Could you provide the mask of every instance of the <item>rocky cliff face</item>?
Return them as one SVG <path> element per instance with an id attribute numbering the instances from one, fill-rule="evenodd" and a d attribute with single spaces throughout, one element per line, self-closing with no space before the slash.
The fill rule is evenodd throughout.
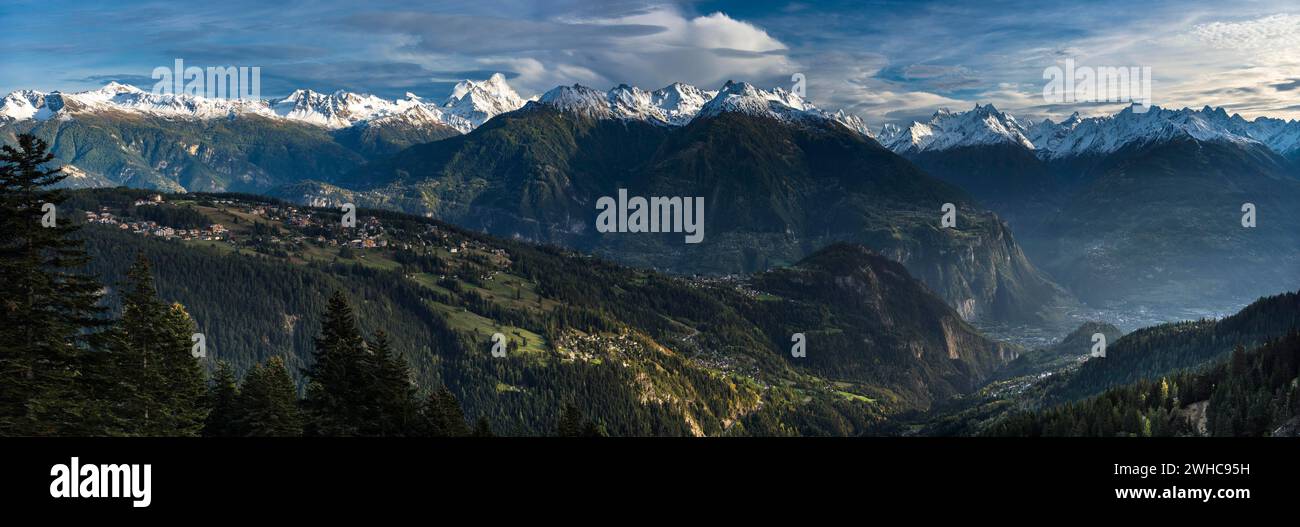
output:
<path id="1" fill-rule="evenodd" d="M 757 290 L 806 307 L 798 312 L 784 312 L 779 319 L 787 331 L 805 333 L 808 344 L 808 361 L 795 363 L 807 365 L 808 369 L 831 378 L 891 379 L 899 392 L 930 401 L 975 389 L 1001 366 L 1016 357 L 1016 349 L 983 337 L 953 310 L 912 277 L 903 266 L 860 245 L 838 243 L 817 252 L 794 266 L 757 275 L 752 282 Z M 834 332 L 820 330 L 829 326 L 839 328 Z"/>

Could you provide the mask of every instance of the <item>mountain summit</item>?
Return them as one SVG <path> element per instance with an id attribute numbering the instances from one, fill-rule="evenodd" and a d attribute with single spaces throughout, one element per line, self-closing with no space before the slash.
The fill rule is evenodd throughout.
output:
<path id="1" fill-rule="evenodd" d="M 395 100 L 340 90 L 327 94 L 302 88 L 284 97 L 261 100 L 233 100 L 181 94 L 158 95 L 113 81 L 99 89 L 74 93 L 17 91 L 0 100 L 0 124 L 87 113 L 120 112 L 149 116 L 200 120 L 236 116 L 262 116 L 309 124 L 334 130 L 356 126 L 380 119 L 405 121 L 409 124 L 435 122 L 466 134 L 494 117 L 524 107 L 528 102 L 509 85 L 504 75 L 497 72 L 485 80 L 462 80 L 442 103 L 427 102 L 412 93 Z M 868 137 L 871 133 L 861 118 L 843 111 L 826 112 L 781 87 L 771 91 L 757 89 L 748 83 L 729 82 L 720 90 L 705 90 L 679 82 L 651 92 L 624 83 L 604 92 L 583 85 L 559 86 L 541 95 L 535 103 L 600 118 L 642 121 L 669 126 L 684 126 L 701 114 L 712 115 L 724 111 L 761 111 L 784 120 L 814 119 L 838 122 Z"/>
<path id="2" fill-rule="evenodd" d="M 729 81 L 718 91 L 709 91 L 679 82 L 651 92 L 624 83 L 606 92 L 580 85 L 562 86 L 552 89 L 541 96 L 537 103 L 563 111 L 600 119 L 633 120 L 668 126 L 684 126 L 699 117 L 715 117 L 721 113 L 736 112 L 773 118 L 784 122 L 801 123 L 837 122 L 862 135 L 870 136 L 870 132 L 861 118 L 842 111 L 831 113 L 819 109 L 796 94 L 778 87 L 771 91 L 759 89 L 748 83 Z"/>
<path id="3" fill-rule="evenodd" d="M 992 105 L 977 105 L 971 111 L 955 113 L 945 108 L 938 111 L 926 123 L 914 122 L 906 128 L 892 126 L 882 130 L 879 139 L 883 145 L 901 154 L 915 153 L 931 150 L 945 150 L 959 147 L 980 145 L 1011 144 L 1032 149 L 1036 147 L 1025 135 L 1025 130 L 1015 118 L 999 111 Z"/>
<path id="4" fill-rule="evenodd" d="M 498 73 L 483 81 L 465 80 L 456 85 L 451 94 L 442 104 L 429 103 L 410 93 L 404 98 L 395 100 L 340 90 L 329 94 L 300 88 L 283 97 L 261 100 L 239 100 L 182 94 L 154 94 L 129 85 L 112 82 L 99 89 L 73 93 L 24 91 L 13 92 L 0 101 L 0 124 L 34 120 L 42 121 L 61 116 L 70 118 L 80 114 L 98 114 L 116 112 L 152 117 L 203 120 L 233 116 L 256 116 L 280 119 L 332 129 L 341 129 L 379 119 L 405 115 L 413 122 L 433 121 L 465 133 L 492 117 L 522 107 L 525 101 L 506 83 L 504 76 Z"/>
<path id="5" fill-rule="evenodd" d="M 1300 122 L 1263 117 L 1250 121 L 1236 114 L 1230 115 L 1222 108 L 1211 108 L 1174 110 L 1153 106 L 1145 112 L 1136 112 L 1131 106 L 1112 116 L 1082 118 L 1076 113 L 1059 123 L 1048 120 L 1025 124 L 989 105 L 976 105 L 971 111 L 957 112 L 941 109 L 926 123 L 914 122 L 904 128 L 891 124 L 882 127 L 879 137 L 882 144 L 900 154 L 913 154 L 925 151 L 937 151 L 977 145 L 1008 144 L 1019 145 L 1043 159 L 1064 159 L 1083 156 L 1109 154 L 1131 145 L 1137 146 L 1186 139 L 1201 141 L 1263 145 L 1278 155 L 1294 158 L 1300 154 Z"/>
<path id="6" fill-rule="evenodd" d="M 449 119 L 449 124 L 464 133 L 482 124 L 493 117 L 522 107 L 526 102 L 507 84 L 504 74 L 496 73 L 484 81 L 465 80 L 458 83 L 448 98 L 442 105 L 443 112 L 456 119 Z"/>

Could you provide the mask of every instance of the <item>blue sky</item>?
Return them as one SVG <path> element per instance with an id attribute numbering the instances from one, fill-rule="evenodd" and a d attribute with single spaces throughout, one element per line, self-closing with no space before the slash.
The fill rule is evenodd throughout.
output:
<path id="1" fill-rule="evenodd" d="M 580 83 L 603 89 L 625 82 L 653 90 L 678 80 L 713 89 L 728 79 L 745 80 L 764 87 L 789 86 L 792 73 L 805 74 L 808 98 L 824 108 L 843 108 L 866 117 L 871 125 L 922 118 L 943 106 L 961 110 L 981 101 L 1029 118 L 1112 112 L 1116 105 L 1056 105 L 1043 102 L 1043 70 L 1070 58 L 1083 65 L 1152 67 L 1154 103 L 1164 106 L 1221 106 L 1244 115 L 1300 118 L 1300 3 L 1292 1 L 1078 2 L 857 2 L 723 1 L 716 2 L 524 1 L 355 2 L 343 1 L 284 2 L 228 0 L 220 2 L 89 2 L 8 0 L 0 6 L 0 92 L 24 89 L 77 91 L 115 80 L 152 88 L 151 70 L 180 58 L 196 66 L 261 66 L 264 96 L 277 96 L 299 87 L 325 91 L 344 89 L 397 98 L 407 92 L 430 98 L 443 98 L 457 80 L 504 72 L 521 95 L 535 95 L 559 84 Z"/>

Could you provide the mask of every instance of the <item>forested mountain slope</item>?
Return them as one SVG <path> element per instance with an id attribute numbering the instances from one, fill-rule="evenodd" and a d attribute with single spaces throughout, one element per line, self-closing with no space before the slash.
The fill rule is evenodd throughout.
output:
<path id="1" fill-rule="evenodd" d="M 1203 372 L 1188 372 L 1143 381 L 1109 390 L 1096 397 L 1039 411 L 1014 414 L 992 426 L 987 434 L 1007 436 L 1086 436 L 1101 437 L 1124 436 L 1208 436 L 1231 437 L 1300 436 L 1300 390 L 1297 375 L 1300 362 L 1300 334 L 1293 332 L 1249 351 L 1242 347 L 1235 349 L 1228 360 Z"/>
<path id="2" fill-rule="evenodd" d="M 361 211 L 356 230 L 343 230 L 336 210 L 303 208 L 245 195 L 170 195 L 157 204 L 138 204 L 145 192 L 103 189 L 76 192 L 69 204 L 75 216 L 94 211 L 97 219 L 84 229 L 94 267 L 105 283 L 116 283 L 137 251 L 154 264 L 160 298 L 184 304 L 206 336 L 212 358 L 229 361 L 241 372 L 272 355 L 283 355 L 292 372 L 306 368 L 328 295 L 344 290 L 354 307 L 364 335 L 383 329 L 396 351 L 410 362 L 421 386 L 446 385 L 459 398 L 471 419 L 485 415 L 499 434 L 545 433 L 564 404 L 571 401 L 615 435 L 855 434 L 892 412 L 925 408 L 937 400 L 975 387 L 1013 353 L 981 336 L 898 265 L 857 246 L 834 246 L 795 266 L 743 279 L 684 279 L 624 267 L 561 250 L 492 238 L 426 219 L 389 212 Z M 500 331 L 510 342 L 506 358 L 493 358 L 491 335 Z M 791 357 L 791 334 L 806 334 L 808 357 Z M 214 223 L 227 229 L 224 236 L 205 236 Z M 166 233 L 165 226 L 185 230 L 183 234 Z"/>
<path id="3" fill-rule="evenodd" d="M 559 244 L 610 257 L 623 263 L 677 272 L 726 273 L 751 272 L 790 264 L 838 240 L 859 243 L 901 263 L 966 318 L 1039 321 L 1050 319 L 1066 296 L 1028 261 L 1006 226 L 994 215 L 974 206 L 962 190 L 930 177 L 903 158 L 836 121 L 790 123 L 773 117 L 730 110 L 696 118 L 684 126 L 671 128 L 640 121 L 603 118 L 532 103 L 521 110 L 501 115 L 466 135 L 412 147 L 390 157 L 363 166 L 332 185 L 300 183 L 278 189 L 271 194 L 301 203 L 345 201 L 421 214 L 498 235 Z M 617 196 L 621 188 L 630 196 L 693 196 L 704 200 L 703 240 L 684 244 L 681 234 L 601 233 L 596 230 L 596 203 L 603 196 Z M 944 203 L 955 205 L 956 228 L 940 228 Z"/>
<path id="4" fill-rule="evenodd" d="M 1059 377 L 1045 387 L 1047 402 L 1064 402 L 1099 393 L 1107 388 L 1145 379 L 1149 380 L 1181 370 L 1200 366 L 1211 361 L 1220 360 L 1237 346 L 1253 347 L 1300 327 L 1300 293 L 1287 293 L 1260 299 L 1236 314 L 1219 320 L 1203 320 L 1165 324 L 1137 330 L 1108 345 L 1105 357 L 1087 361 L 1073 374 Z"/>

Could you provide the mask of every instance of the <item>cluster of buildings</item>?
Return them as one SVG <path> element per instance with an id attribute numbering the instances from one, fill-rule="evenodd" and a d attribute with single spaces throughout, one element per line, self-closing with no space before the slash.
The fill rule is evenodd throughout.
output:
<path id="1" fill-rule="evenodd" d="M 719 287 L 731 289 L 751 299 L 760 297 L 763 293 L 751 286 L 749 278 L 741 275 L 726 275 L 716 276 L 698 275 L 686 280 L 685 284 L 691 288 L 702 288 Z"/>
<path id="2" fill-rule="evenodd" d="M 229 231 L 222 224 L 212 224 L 204 228 L 186 229 L 179 229 L 161 225 L 154 221 L 135 221 L 120 219 L 107 210 L 107 207 L 102 207 L 100 212 L 89 211 L 85 213 L 85 222 L 104 225 L 113 225 L 121 230 L 144 236 L 154 236 L 169 239 L 192 240 L 225 240 L 229 238 Z"/>
<path id="3" fill-rule="evenodd" d="M 319 235 L 314 239 L 321 245 L 338 246 L 345 245 L 359 249 L 389 247 L 389 241 L 380 238 L 383 232 L 382 224 L 378 218 L 369 217 L 359 220 L 357 227 L 343 232 L 353 237 L 344 239 L 331 236 Z M 270 220 L 279 221 L 290 227 L 303 229 L 315 226 L 330 228 L 339 226 L 323 221 L 309 210 L 302 210 L 293 206 L 254 205 L 246 208 L 244 212 L 251 215 L 264 217 Z"/>
<path id="4" fill-rule="evenodd" d="M 171 227 L 159 226 L 155 226 L 149 231 L 134 231 L 144 235 L 151 235 L 168 239 L 193 240 L 213 241 L 214 240 L 226 240 L 230 237 L 228 232 L 221 224 L 212 224 L 205 228 L 201 229 L 175 229 Z M 147 222 L 151 224 L 154 222 Z"/>
<path id="5" fill-rule="evenodd" d="M 331 238 L 326 240 L 324 237 L 317 237 L 317 242 L 323 244 L 328 244 L 334 246 L 346 245 L 350 247 L 359 249 L 368 248 L 383 248 L 388 246 L 388 241 L 369 237 L 352 239 L 353 240 L 343 241 Z"/>
<path id="6" fill-rule="evenodd" d="M 135 201 L 134 204 L 136 207 L 143 206 L 154 205 L 158 205 L 164 203 L 164 198 L 159 194 L 151 194 L 145 198 Z"/>
<path id="7" fill-rule="evenodd" d="M 283 205 L 252 203 L 239 200 L 221 199 L 209 203 L 236 210 L 250 216 L 264 218 L 266 223 L 277 222 L 288 228 L 291 232 L 271 235 L 269 242 L 275 244 L 314 242 L 319 245 L 335 247 L 346 246 L 355 249 L 396 248 L 407 250 L 440 245 L 454 255 L 472 250 L 480 251 L 509 262 L 510 255 L 504 250 L 473 240 L 458 239 L 436 225 L 428 225 L 423 233 L 415 232 L 410 239 L 391 240 L 384 236 L 384 227 L 378 216 L 358 217 L 355 228 L 342 229 L 337 216 L 318 214 L 315 209 Z M 86 222 L 116 226 L 120 229 L 144 236 L 152 236 L 167 239 L 235 242 L 230 231 L 220 224 L 214 224 L 198 229 L 182 229 L 158 224 L 154 221 L 114 216 L 108 207 L 100 207 L 99 212 L 85 212 Z M 166 201 L 161 194 L 151 194 L 134 202 L 135 207 L 164 205 Z M 490 280 L 496 272 L 483 277 Z"/>

